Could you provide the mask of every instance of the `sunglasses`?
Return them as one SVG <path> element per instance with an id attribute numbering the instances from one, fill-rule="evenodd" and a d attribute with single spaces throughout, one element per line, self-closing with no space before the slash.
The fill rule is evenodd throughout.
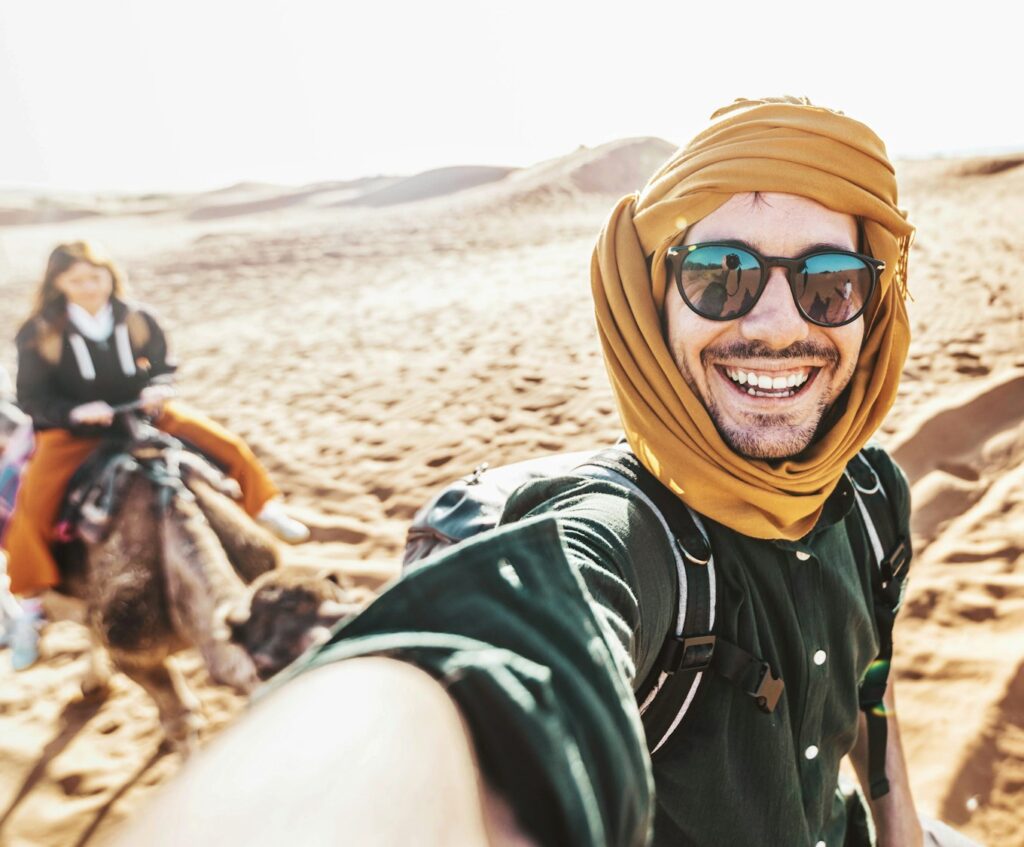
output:
<path id="1" fill-rule="evenodd" d="M 885 267 L 885 262 L 866 255 L 835 249 L 818 249 L 794 258 L 763 256 L 751 248 L 723 242 L 686 245 L 670 248 L 667 254 L 669 266 L 680 294 L 690 308 L 705 319 L 720 321 L 731 320 L 744 316 L 753 309 L 763 292 L 772 267 L 783 267 L 795 302 L 802 317 L 813 324 L 825 327 L 838 327 L 852 322 L 862 314 Z"/>

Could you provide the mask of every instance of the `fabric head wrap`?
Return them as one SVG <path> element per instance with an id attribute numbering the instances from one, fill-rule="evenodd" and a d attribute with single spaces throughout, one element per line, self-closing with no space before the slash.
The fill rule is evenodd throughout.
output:
<path id="1" fill-rule="evenodd" d="M 594 250 L 591 275 L 597 320 L 606 365 L 629 444 L 645 466 L 691 508 L 749 537 L 799 539 L 813 527 L 848 463 L 878 428 L 894 401 L 909 342 L 909 328 L 905 305 L 907 259 L 913 228 L 897 205 L 896 181 L 882 141 L 866 125 L 801 99 L 783 98 L 771 100 L 740 100 L 713 113 L 711 126 L 674 154 L 639 193 L 624 197 L 612 212 Z M 662 319 L 667 290 L 666 251 L 680 242 L 687 228 L 722 205 L 734 194 L 754 191 L 797 194 L 862 220 L 866 252 L 887 263 L 864 317 L 864 340 L 854 374 L 826 432 L 797 457 L 773 463 L 742 457 L 725 444 L 702 402 L 683 379 L 664 338 Z"/>

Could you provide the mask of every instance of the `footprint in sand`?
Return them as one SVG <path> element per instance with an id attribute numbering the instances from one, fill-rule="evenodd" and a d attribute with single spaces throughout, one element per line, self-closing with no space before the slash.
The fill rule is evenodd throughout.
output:
<path id="1" fill-rule="evenodd" d="M 92 796 L 103 793 L 107 790 L 105 786 L 100 786 L 87 782 L 87 775 L 77 774 L 70 774 L 55 781 L 65 795 L 69 797 L 85 797 Z"/>
<path id="2" fill-rule="evenodd" d="M 928 410 L 894 439 L 890 447 L 890 453 L 907 475 L 912 484 L 943 462 L 979 449 L 989 438 L 1018 424 L 1024 417 L 1024 375 L 1011 375 L 984 384 L 966 399 L 952 406 L 946 405 Z"/>

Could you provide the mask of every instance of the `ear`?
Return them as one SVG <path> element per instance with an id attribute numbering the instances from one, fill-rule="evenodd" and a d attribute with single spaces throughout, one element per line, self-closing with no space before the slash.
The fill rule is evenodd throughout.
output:
<path id="1" fill-rule="evenodd" d="M 215 611 L 212 629 L 213 638 L 218 641 L 240 644 L 244 642 L 246 624 L 247 624 L 251 615 L 248 597 L 242 601 L 228 602 L 224 603 Z"/>
<path id="2" fill-rule="evenodd" d="M 243 602 L 230 607 L 228 613 L 225 618 L 226 622 L 229 626 L 241 626 L 248 622 L 251 615 L 251 609 L 248 602 Z"/>

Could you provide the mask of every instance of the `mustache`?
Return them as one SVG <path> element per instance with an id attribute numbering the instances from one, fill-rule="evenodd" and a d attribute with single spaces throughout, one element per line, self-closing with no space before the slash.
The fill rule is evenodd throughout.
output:
<path id="1" fill-rule="evenodd" d="M 782 349 L 772 348 L 762 342 L 742 342 L 738 341 L 703 349 L 700 354 L 702 364 L 707 367 L 711 360 L 732 359 L 743 359 L 750 360 L 762 358 L 775 361 L 789 359 L 804 359 L 809 358 L 823 360 L 832 367 L 838 366 L 840 359 L 839 352 L 835 347 L 808 340 L 794 342 L 791 346 Z"/>

